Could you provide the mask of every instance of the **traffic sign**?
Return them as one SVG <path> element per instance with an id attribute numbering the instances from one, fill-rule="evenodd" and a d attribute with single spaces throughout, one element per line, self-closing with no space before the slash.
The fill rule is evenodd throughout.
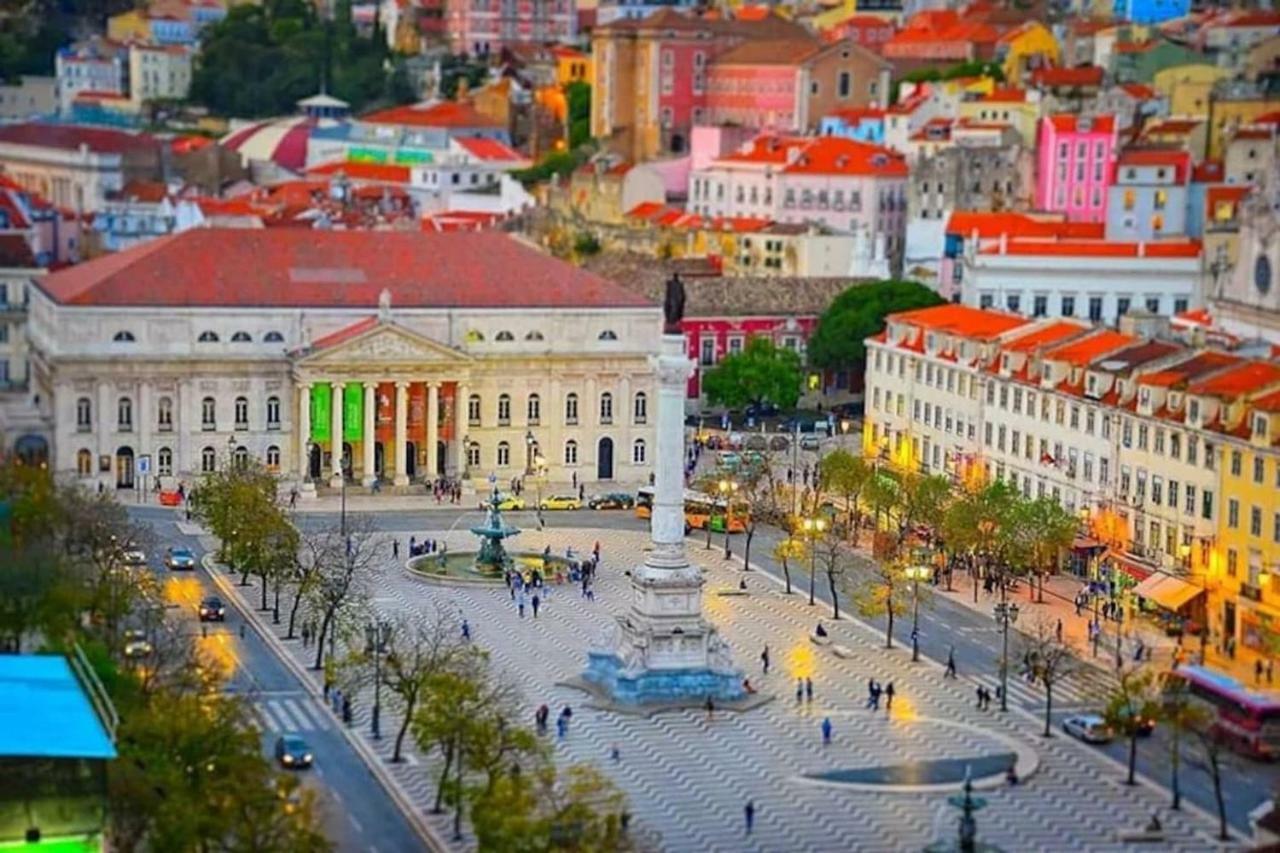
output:
<path id="1" fill-rule="evenodd" d="M 136 469 L 136 473 L 141 476 L 146 476 L 150 474 L 151 470 L 151 458 L 149 454 L 145 454 L 137 457 L 135 461 Z"/>

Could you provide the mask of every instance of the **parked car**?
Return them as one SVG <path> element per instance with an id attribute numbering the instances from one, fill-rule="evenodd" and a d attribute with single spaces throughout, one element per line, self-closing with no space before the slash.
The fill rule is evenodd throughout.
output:
<path id="1" fill-rule="evenodd" d="M 773 451 L 786 451 L 790 448 L 790 443 L 786 436 L 780 435 L 774 435 L 769 440 L 769 449 Z"/>
<path id="2" fill-rule="evenodd" d="M 217 621 L 221 622 L 225 620 L 226 609 L 224 604 L 221 599 L 215 596 L 210 596 L 203 599 L 200 603 L 198 609 L 199 618 L 201 622 Z"/>
<path id="3" fill-rule="evenodd" d="M 314 757 L 309 745 L 301 736 L 294 734 L 287 734 L 279 736 L 275 743 L 275 758 L 284 769 L 305 769 L 312 766 Z"/>
<path id="4" fill-rule="evenodd" d="M 149 656 L 155 650 L 152 644 L 147 638 L 146 632 L 140 629 L 127 629 L 124 634 L 124 656 L 131 659 Z"/>
<path id="5" fill-rule="evenodd" d="M 524 510 L 526 506 L 525 498 L 507 494 L 499 494 L 498 509 L 502 511 Z M 479 508 L 486 511 L 490 505 L 490 499 L 484 499 L 479 502 Z"/>
<path id="6" fill-rule="evenodd" d="M 748 436 L 744 443 L 744 447 L 749 450 L 761 451 L 768 449 L 768 440 L 766 436 L 761 434 L 753 434 Z"/>
<path id="7" fill-rule="evenodd" d="M 577 510 L 582 508 L 582 501 L 575 495 L 552 495 L 542 499 L 539 505 L 542 510 Z"/>
<path id="8" fill-rule="evenodd" d="M 138 548 L 127 548 L 122 555 L 122 559 L 125 564 L 132 566 L 145 566 L 148 562 L 148 558 L 145 552 Z"/>
<path id="9" fill-rule="evenodd" d="M 1062 725 L 1064 732 L 1087 743 L 1096 744 L 1107 744 L 1113 739 L 1113 730 L 1101 716 L 1092 714 L 1070 716 L 1063 720 Z"/>
<path id="10" fill-rule="evenodd" d="M 820 444 L 818 435 L 813 433 L 806 433 L 801 436 L 800 441 L 800 446 L 802 450 L 811 451 L 818 451 Z"/>
<path id="11" fill-rule="evenodd" d="M 194 554 L 189 548 L 176 546 L 168 548 L 165 559 L 165 564 L 168 569 L 173 570 L 194 570 L 196 566 L 196 559 Z"/>
<path id="12" fill-rule="evenodd" d="M 1153 732 L 1156 726 L 1156 722 L 1155 718 L 1149 716 L 1145 717 L 1139 716 L 1136 727 L 1137 736 L 1144 737 L 1150 736 Z M 1123 707 L 1118 710 L 1117 716 L 1123 727 L 1127 729 L 1129 713 L 1128 709 Z"/>
<path id="13" fill-rule="evenodd" d="M 588 502 L 588 507 L 593 510 L 610 509 L 631 509 L 634 505 L 634 497 L 628 493 L 613 492 L 592 496 Z"/>

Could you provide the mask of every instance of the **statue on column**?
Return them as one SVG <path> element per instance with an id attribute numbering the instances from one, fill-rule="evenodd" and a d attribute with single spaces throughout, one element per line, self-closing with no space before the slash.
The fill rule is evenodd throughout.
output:
<path id="1" fill-rule="evenodd" d="M 673 274 L 666 282 L 664 305 L 665 326 L 663 330 L 667 333 L 681 333 L 680 324 L 684 316 L 685 304 L 685 291 L 683 283 L 678 274 Z"/>

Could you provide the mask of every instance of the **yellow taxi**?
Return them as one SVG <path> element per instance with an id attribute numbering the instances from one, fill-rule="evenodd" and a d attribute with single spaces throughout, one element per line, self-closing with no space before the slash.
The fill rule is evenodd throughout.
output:
<path id="1" fill-rule="evenodd" d="M 527 507 L 524 498 L 509 494 L 503 494 L 499 495 L 498 510 L 505 511 L 523 510 Z M 488 510 L 491 501 L 487 498 L 479 502 L 479 509 L 484 510 Z"/>
<path id="2" fill-rule="evenodd" d="M 543 510 L 579 510 L 582 506 L 582 500 L 575 495 L 552 495 L 542 499 L 539 506 Z"/>

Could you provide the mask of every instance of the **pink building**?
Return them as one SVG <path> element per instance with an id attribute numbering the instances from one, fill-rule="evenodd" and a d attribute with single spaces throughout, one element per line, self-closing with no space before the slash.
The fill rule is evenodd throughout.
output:
<path id="1" fill-rule="evenodd" d="M 1062 114 L 1043 118 L 1040 123 L 1038 137 L 1038 161 L 1035 205 L 1038 210 L 1062 212 L 1070 222 L 1105 222 L 1108 192 L 1113 176 L 1112 164 L 1117 142 L 1116 124 L 1113 116 L 1080 116 L 1072 114 Z"/>
<path id="2" fill-rule="evenodd" d="M 445 30 L 451 50 L 456 54 L 482 55 L 500 53 L 503 48 L 513 44 L 540 44 L 571 41 L 575 37 L 577 16 L 575 0 L 445 0 Z"/>
<path id="3" fill-rule="evenodd" d="M 681 330 L 686 339 L 688 356 L 695 361 L 696 367 L 688 382 L 688 397 L 695 400 L 701 396 L 701 374 L 729 355 L 740 352 L 749 338 L 764 337 L 771 339 L 775 345 L 803 353 L 807 341 L 817 324 L 818 312 L 781 315 L 734 316 L 733 306 L 726 306 L 723 316 L 702 316 L 688 317 L 681 321 Z M 686 280 L 686 287 L 695 286 L 701 283 L 698 279 Z"/>

